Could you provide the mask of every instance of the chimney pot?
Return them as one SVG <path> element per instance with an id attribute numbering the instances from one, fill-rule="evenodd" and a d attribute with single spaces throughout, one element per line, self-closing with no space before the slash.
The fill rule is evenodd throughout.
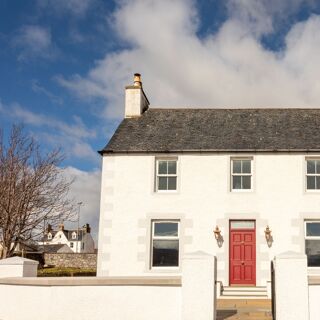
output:
<path id="1" fill-rule="evenodd" d="M 63 223 L 59 225 L 59 231 L 64 231 L 64 224 Z"/>
<path id="2" fill-rule="evenodd" d="M 135 73 L 134 76 L 134 86 L 139 87 L 141 88 L 142 86 L 141 78 L 141 74 L 137 73 Z"/>

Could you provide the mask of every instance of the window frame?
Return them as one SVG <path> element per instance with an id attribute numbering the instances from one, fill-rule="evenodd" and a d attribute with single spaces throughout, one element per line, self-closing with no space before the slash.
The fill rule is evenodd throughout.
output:
<path id="1" fill-rule="evenodd" d="M 77 237 L 78 239 L 77 235 L 77 232 L 73 231 L 71 236 L 72 240 L 78 240 Z"/>
<path id="2" fill-rule="evenodd" d="M 307 224 L 310 223 L 320 223 L 320 219 L 306 219 L 308 220 L 304 220 L 304 252 L 307 256 L 307 260 L 308 260 L 308 256 L 306 252 L 306 240 L 318 240 L 320 244 L 320 235 L 318 236 L 307 236 Z M 314 269 L 320 269 L 320 265 L 318 266 L 307 266 L 308 270 L 309 268 Z"/>
<path id="3" fill-rule="evenodd" d="M 319 176 L 320 178 L 320 173 L 318 174 L 316 173 L 308 174 L 308 161 L 320 161 L 320 158 L 318 157 L 306 157 L 305 160 L 305 191 L 309 193 L 316 193 L 320 192 L 320 188 L 318 189 L 308 189 L 307 178 L 309 176 L 315 177 Z"/>
<path id="4" fill-rule="evenodd" d="M 178 180 L 179 162 L 177 157 L 160 157 L 155 159 L 155 193 L 177 193 L 179 185 Z M 160 190 L 159 187 L 159 177 L 175 177 L 176 179 L 176 189 L 174 190 Z M 176 162 L 176 173 L 174 174 L 168 174 L 170 173 L 164 174 L 159 174 L 159 162 L 161 161 L 167 161 Z"/>
<path id="5" fill-rule="evenodd" d="M 319 220 L 315 219 L 313 220 L 305 220 L 304 223 L 304 236 L 305 240 L 319 240 L 320 242 L 320 235 L 318 236 L 307 236 L 307 224 L 310 223 L 319 223 L 320 225 L 320 218 Z"/>
<path id="6" fill-rule="evenodd" d="M 180 225 L 181 221 L 178 219 L 154 219 L 152 220 L 151 221 L 151 229 L 150 250 L 150 269 L 153 270 L 170 270 L 179 269 L 180 267 L 180 254 L 181 250 L 180 243 L 181 243 L 180 238 Z M 178 265 L 176 266 L 153 266 L 153 241 L 156 240 L 177 240 L 178 242 Z M 177 224 L 177 236 L 156 236 L 154 235 L 155 229 L 155 224 L 157 223 L 173 223 Z"/>
<path id="7" fill-rule="evenodd" d="M 254 169 L 253 167 L 254 161 L 253 157 L 231 157 L 230 160 L 230 192 L 238 193 L 247 192 L 252 192 L 253 190 L 253 181 Z M 250 188 L 246 189 L 234 189 L 233 186 L 233 177 L 235 176 L 249 176 L 250 178 Z M 233 165 L 234 161 L 242 161 L 245 160 L 250 161 L 250 173 L 233 173 Z"/>

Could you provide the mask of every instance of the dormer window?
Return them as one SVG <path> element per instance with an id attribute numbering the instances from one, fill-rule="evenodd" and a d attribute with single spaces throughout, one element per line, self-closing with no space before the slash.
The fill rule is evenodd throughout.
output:
<path id="1" fill-rule="evenodd" d="M 73 241 L 75 239 L 77 239 L 77 233 L 75 232 L 72 233 L 72 237 Z"/>
<path id="2" fill-rule="evenodd" d="M 53 239 L 52 238 L 52 237 L 51 233 L 48 233 L 47 238 L 49 240 Z"/>

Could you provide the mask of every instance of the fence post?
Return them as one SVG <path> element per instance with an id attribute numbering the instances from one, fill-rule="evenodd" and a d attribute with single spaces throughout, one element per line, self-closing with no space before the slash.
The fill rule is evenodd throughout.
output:
<path id="1" fill-rule="evenodd" d="M 182 269 L 182 320 L 211 320 L 215 319 L 216 311 L 216 290 L 215 286 L 216 278 L 216 258 L 213 256 L 200 251 L 184 255 Z"/>
<path id="2" fill-rule="evenodd" d="M 309 320 L 308 291 L 307 260 L 307 255 L 293 252 L 286 252 L 276 256 L 274 260 L 275 298 L 274 296 L 276 307 L 276 320 Z"/>

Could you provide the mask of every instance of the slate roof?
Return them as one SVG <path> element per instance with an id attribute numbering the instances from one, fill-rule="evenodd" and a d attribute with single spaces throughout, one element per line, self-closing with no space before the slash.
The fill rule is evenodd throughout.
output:
<path id="1" fill-rule="evenodd" d="M 149 152 L 153 153 L 170 152 L 215 152 L 224 151 L 228 152 L 287 151 L 304 151 L 320 152 L 320 109 L 240 109 L 170 109 L 150 108 L 139 117 L 123 119 L 110 141 L 100 153 L 140 153 Z"/>

